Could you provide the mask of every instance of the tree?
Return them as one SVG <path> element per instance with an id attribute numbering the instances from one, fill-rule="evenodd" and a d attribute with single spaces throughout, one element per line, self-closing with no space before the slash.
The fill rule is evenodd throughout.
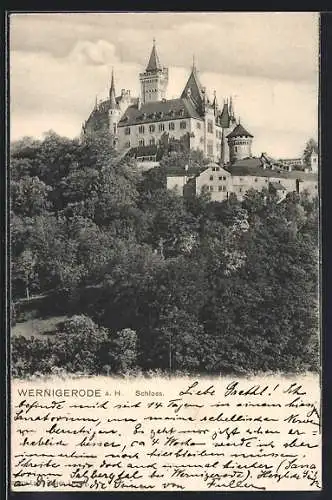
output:
<path id="1" fill-rule="evenodd" d="M 303 160 L 304 164 L 308 167 L 310 166 L 310 157 L 312 152 L 318 153 L 318 144 L 316 140 L 312 138 L 311 138 L 307 141 L 303 154 Z"/>
<path id="2" fill-rule="evenodd" d="M 14 212 L 18 215 L 30 217 L 37 215 L 39 215 L 44 212 L 50 207 L 50 203 L 48 197 L 53 188 L 47 185 L 37 177 L 30 177 L 26 176 L 18 180 L 11 182 L 11 205 Z"/>
<path id="3" fill-rule="evenodd" d="M 36 264 L 37 262 L 36 257 L 30 249 L 25 249 L 13 263 L 13 279 L 21 281 L 24 284 L 26 295 L 27 300 L 30 300 L 30 290 L 38 284 L 36 269 Z"/>
<path id="4" fill-rule="evenodd" d="M 137 343 L 138 341 L 136 332 L 129 328 L 127 328 L 118 332 L 113 340 L 112 346 L 113 352 L 114 365 L 118 371 L 123 372 L 135 368 L 137 364 L 138 352 L 138 348 Z"/>

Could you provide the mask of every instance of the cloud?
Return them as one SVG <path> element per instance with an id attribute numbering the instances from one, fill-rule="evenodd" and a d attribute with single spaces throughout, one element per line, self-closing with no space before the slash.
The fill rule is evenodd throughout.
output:
<path id="1" fill-rule="evenodd" d="M 147 63 L 153 36 L 157 37 L 159 55 L 162 62 L 170 68 L 168 98 L 179 96 L 189 75 L 193 51 L 196 56 L 201 80 L 211 94 L 215 88 L 220 104 L 225 96 L 233 95 L 237 114 L 245 125 L 255 136 L 254 147 L 275 154 L 298 155 L 309 136 L 317 134 L 317 108 L 318 80 L 315 38 L 315 18 L 311 15 L 267 14 L 263 23 L 260 15 L 203 14 L 199 17 L 194 14 L 141 14 L 94 14 L 31 15 L 31 16 L 15 15 L 12 20 L 10 66 L 11 112 L 12 139 L 25 135 L 41 136 L 45 130 L 53 129 L 60 134 L 72 137 L 79 134 L 82 122 L 86 120 L 94 105 L 96 93 L 100 99 L 108 95 L 112 65 L 115 71 L 117 93 L 123 88 L 129 88 L 135 96 L 140 91 L 138 76 Z"/>
<path id="2" fill-rule="evenodd" d="M 116 56 L 121 60 L 135 64 L 145 64 L 153 37 L 157 38 L 159 48 L 166 65 L 187 66 L 192 59 L 192 52 L 196 54 L 201 71 L 217 71 L 229 74 L 263 76 L 264 78 L 313 81 L 318 69 L 318 15 L 313 13 L 193 13 L 189 14 L 155 13 L 43 14 L 15 14 L 11 16 L 11 50 L 29 51 L 46 51 L 56 57 L 67 57 L 79 40 L 96 43 L 99 39 L 116 46 Z"/>
<path id="3" fill-rule="evenodd" d="M 111 44 L 104 40 L 99 40 L 95 43 L 87 41 L 78 41 L 75 45 L 73 49 L 68 56 L 68 60 L 77 63 L 84 65 L 102 66 L 113 62 L 117 62 L 115 52 L 115 46 Z"/>

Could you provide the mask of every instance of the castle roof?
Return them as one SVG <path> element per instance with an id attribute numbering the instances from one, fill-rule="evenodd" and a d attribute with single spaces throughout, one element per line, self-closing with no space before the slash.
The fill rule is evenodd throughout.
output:
<path id="1" fill-rule="evenodd" d="M 300 181 L 314 181 L 318 179 L 317 174 L 311 173 L 306 173 L 302 171 L 298 171 L 294 170 L 293 171 L 275 170 L 271 168 L 264 168 L 261 159 L 254 157 L 255 158 L 250 158 L 238 160 L 234 164 L 227 167 L 232 176 L 239 176 L 243 177 L 248 176 L 259 177 L 293 179 L 297 179 Z"/>
<path id="2" fill-rule="evenodd" d="M 227 138 L 242 137 L 240 136 L 249 137 L 253 138 L 253 135 L 251 134 L 239 123 L 230 134 L 227 135 Z"/>
<path id="3" fill-rule="evenodd" d="M 188 96 L 188 91 L 190 88 L 190 95 L 191 99 L 195 102 L 195 104 L 199 106 L 202 104 L 203 100 L 203 92 L 204 94 L 203 88 L 199 80 L 197 73 L 196 67 L 194 65 L 192 69 L 192 70 L 184 89 L 181 95 L 181 98 L 187 98 Z"/>
<path id="4" fill-rule="evenodd" d="M 187 118 L 191 118 L 202 119 L 191 100 L 187 98 L 178 98 L 180 99 L 165 100 L 145 103 L 139 108 L 135 105 L 129 106 L 122 117 L 119 123 L 119 126 L 127 126 L 136 124 L 151 123 L 162 121 L 166 121 Z"/>
<path id="5" fill-rule="evenodd" d="M 156 48 L 155 41 L 154 39 L 153 44 L 152 50 L 150 56 L 150 57 L 146 70 L 146 72 L 152 72 L 160 70 L 162 70 L 162 67 L 160 63 Z"/>
<path id="6" fill-rule="evenodd" d="M 221 113 L 219 117 L 219 120 L 221 127 L 226 128 L 228 128 L 230 123 L 230 116 L 228 106 L 229 105 L 225 102 Z"/>

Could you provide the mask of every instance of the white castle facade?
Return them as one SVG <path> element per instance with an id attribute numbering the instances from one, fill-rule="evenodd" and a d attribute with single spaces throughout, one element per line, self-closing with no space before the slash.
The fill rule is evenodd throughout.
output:
<path id="1" fill-rule="evenodd" d="M 161 145 L 173 140 L 183 140 L 190 149 L 199 150 L 212 161 L 226 163 L 251 156 L 251 147 L 253 136 L 241 125 L 237 123 L 231 98 L 224 99 L 223 106 L 219 107 L 215 91 L 213 99 L 209 98 L 205 87 L 201 85 L 195 63 L 193 64 L 189 78 L 179 98 L 167 100 L 166 95 L 169 77 L 168 68 L 161 65 L 154 42 L 149 60 L 146 69 L 139 76 L 141 87 L 141 95 L 137 98 L 132 97 L 129 90 L 122 89 L 121 94 L 116 96 L 113 72 L 108 98 L 96 105 L 88 119 L 83 125 L 83 133 L 93 132 L 105 128 L 109 130 L 113 146 L 121 151 L 131 148 L 140 148 L 141 153 L 144 157 L 144 148 L 147 153 Z"/>

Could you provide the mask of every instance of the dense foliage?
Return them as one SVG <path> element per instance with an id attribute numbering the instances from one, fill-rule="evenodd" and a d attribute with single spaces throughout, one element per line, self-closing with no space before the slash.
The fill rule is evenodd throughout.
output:
<path id="1" fill-rule="evenodd" d="M 318 365 L 318 199 L 312 200 L 305 195 L 289 194 L 283 202 L 265 192 L 248 192 L 243 203 L 232 197 L 223 203 L 211 202 L 206 195 L 187 201 L 165 187 L 165 168 L 176 161 L 175 157 L 163 159 L 161 166 L 143 174 L 138 172 L 134 162 L 118 158 L 105 136 L 89 137 L 81 142 L 60 137 L 49 132 L 42 141 L 25 138 L 11 146 L 11 233 L 12 291 L 14 304 L 37 294 L 51 296 L 51 314 L 60 311 L 74 318 L 62 326 L 56 335 L 40 338 L 12 337 L 12 358 L 14 373 L 20 376 L 37 372 L 47 373 L 63 368 L 70 372 L 107 373 L 136 369 L 220 373 L 243 373 L 274 370 L 290 371 L 316 369 Z M 187 163 L 182 152 L 178 159 L 179 163 Z"/>

